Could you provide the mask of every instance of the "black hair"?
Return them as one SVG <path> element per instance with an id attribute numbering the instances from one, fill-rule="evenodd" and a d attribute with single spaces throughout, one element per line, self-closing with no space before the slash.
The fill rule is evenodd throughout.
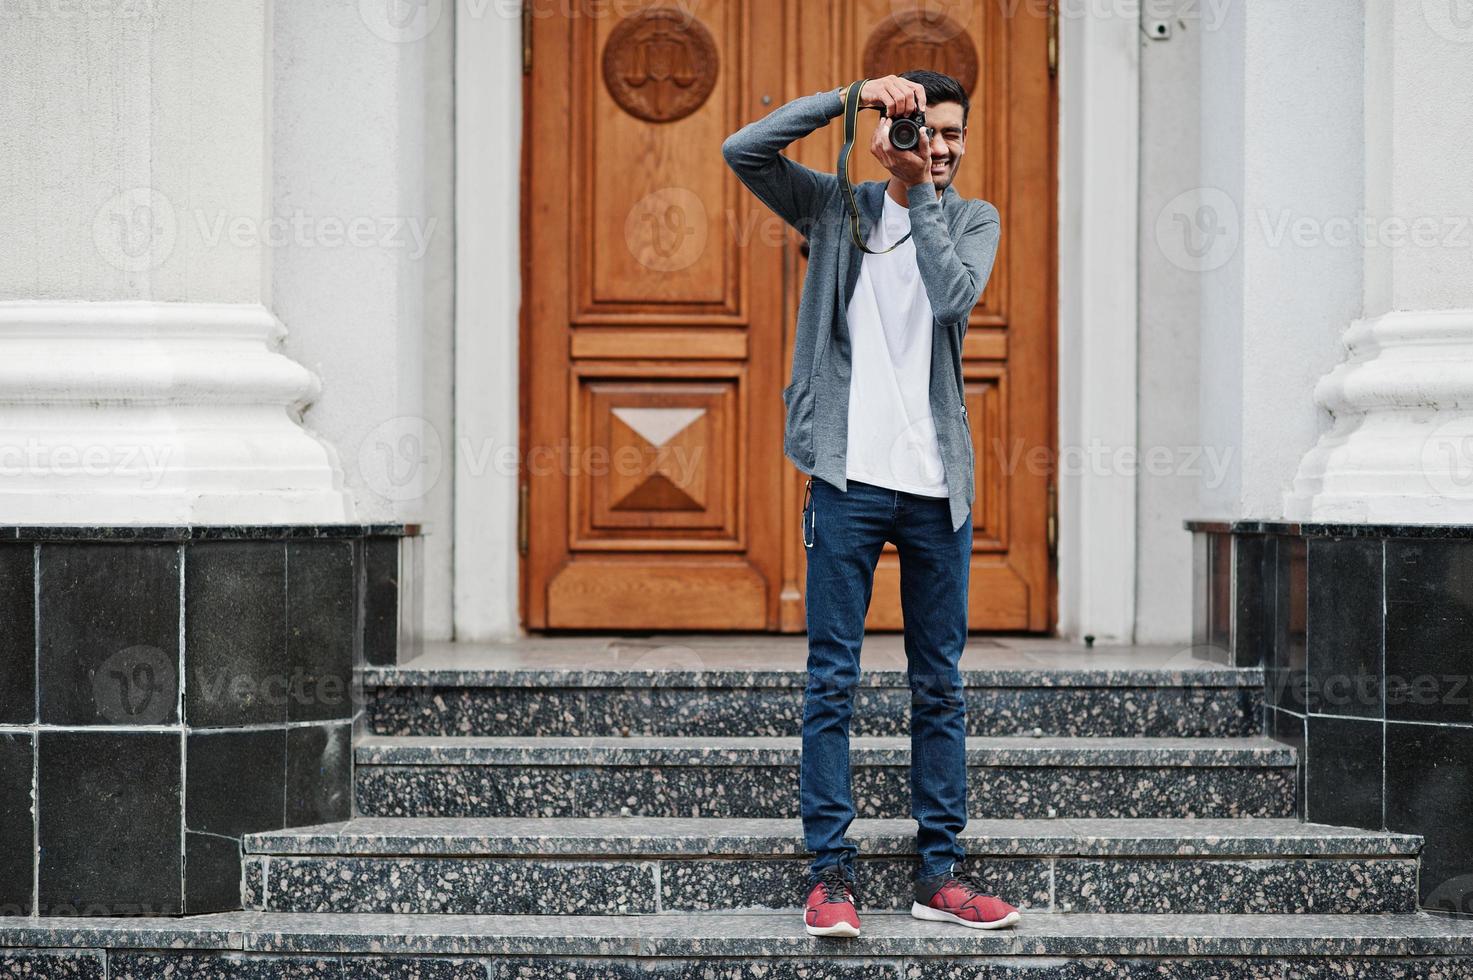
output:
<path id="1" fill-rule="evenodd" d="M 956 79 L 948 75 L 930 70 L 920 69 L 905 72 L 899 77 L 918 83 L 925 89 L 927 106 L 944 102 L 955 102 L 960 104 L 963 110 L 963 128 L 967 124 L 970 102 L 967 92 Z"/>

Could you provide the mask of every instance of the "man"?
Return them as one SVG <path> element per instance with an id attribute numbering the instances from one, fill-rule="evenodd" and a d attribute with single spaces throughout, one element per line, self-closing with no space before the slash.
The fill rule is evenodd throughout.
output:
<path id="1" fill-rule="evenodd" d="M 965 710 L 958 662 L 966 640 L 967 596 L 971 551 L 974 454 L 962 391 L 961 350 L 969 316 L 990 276 L 1001 229 L 994 205 L 961 197 L 952 185 L 965 149 L 969 98 L 955 79 L 932 71 L 913 71 L 864 82 L 859 102 L 885 110 L 869 148 L 891 176 L 854 188 L 866 252 L 854 246 L 839 177 L 809 169 L 781 155 L 784 147 L 843 114 L 847 86 L 796 99 L 727 138 L 723 156 L 745 185 L 771 209 L 806 236 L 811 251 L 798 317 L 790 385 L 785 389 L 785 455 L 810 478 L 802 518 L 807 567 L 808 684 L 805 692 L 801 770 L 801 806 L 806 845 L 812 853 L 804 925 L 811 935 L 858 936 L 854 862 L 859 848 L 845 836 L 855 814 L 850 785 L 849 726 L 875 566 L 887 539 L 898 547 L 911 707 L 911 811 L 919 826 L 913 916 L 979 928 L 1009 927 L 1020 918 L 1016 908 L 984 893 L 974 872 L 966 870 L 957 837 L 966 824 Z M 927 128 L 915 151 L 898 151 L 889 142 L 892 119 L 923 111 Z"/>

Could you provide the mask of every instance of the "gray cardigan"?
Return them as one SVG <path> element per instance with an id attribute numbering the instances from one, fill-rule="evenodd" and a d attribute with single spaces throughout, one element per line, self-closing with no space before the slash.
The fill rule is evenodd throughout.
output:
<path id="1" fill-rule="evenodd" d="M 766 206 L 808 238 L 810 253 L 798 314 L 790 383 L 782 394 L 786 410 L 784 453 L 801 471 L 846 490 L 847 425 L 851 359 L 846 313 L 864 254 L 852 244 L 837 175 L 813 170 L 784 157 L 781 150 L 842 114 L 842 104 L 835 90 L 794 99 L 728 137 L 722 146 L 725 160 L 741 180 Z M 909 214 L 918 267 L 934 314 L 929 397 L 947 484 L 953 531 L 965 522 L 974 497 L 975 455 L 963 397 L 961 350 L 969 316 L 990 276 L 1000 236 L 999 214 L 990 202 L 962 198 L 950 185 L 938 199 L 933 184 L 922 184 L 908 190 Z M 868 181 L 855 186 L 864 240 L 883 210 L 884 181 Z"/>

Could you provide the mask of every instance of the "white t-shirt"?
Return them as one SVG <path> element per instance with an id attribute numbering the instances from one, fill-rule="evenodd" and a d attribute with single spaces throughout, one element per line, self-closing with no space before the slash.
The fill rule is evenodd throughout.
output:
<path id="1" fill-rule="evenodd" d="M 846 478 L 926 496 L 946 497 L 948 493 L 929 396 L 932 344 L 933 313 L 917 267 L 914 241 L 909 239 L 893 251 L 883 255 L 865 254 L 847 313 L 852 360 L 848 416 Z M 867 246 L 876 250 L 886 248 L 906 234 L 910 227 L 908 208 L 895 202 L 886 192 L 882 216 L 871 231 Z"/>

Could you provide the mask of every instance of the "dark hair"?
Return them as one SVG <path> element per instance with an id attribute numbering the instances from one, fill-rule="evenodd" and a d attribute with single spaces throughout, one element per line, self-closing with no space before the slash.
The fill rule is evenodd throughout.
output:
<path id="1" fill-rule="evenodd" d="M 899 76 L 919 84 L 925 89 L 927 105 L 949 102 L 959 103 L 963 110 L 963 126 L 966 127 L 970 104 L 968 94 L 958 81 L 950 76 L 930 70 L 919 69 L 905 72 Z"/>

